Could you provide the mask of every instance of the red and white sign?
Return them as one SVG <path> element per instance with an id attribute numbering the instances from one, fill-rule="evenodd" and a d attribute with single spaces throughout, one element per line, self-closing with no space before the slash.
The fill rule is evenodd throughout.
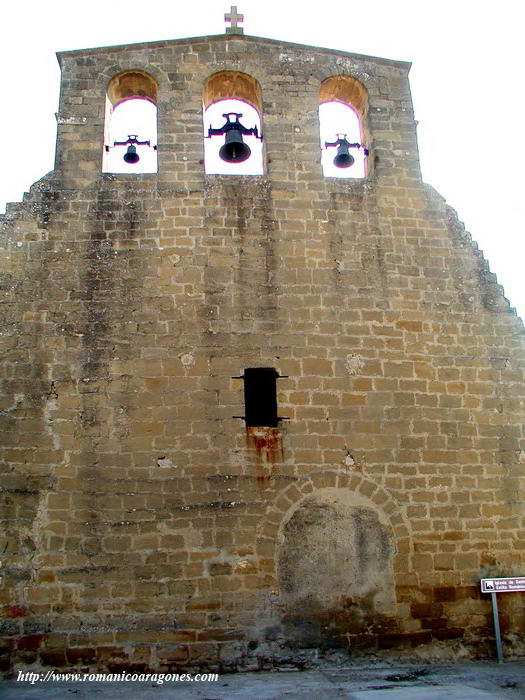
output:
<path id="1" fill-rule="evenodd" d="M 514 592 L 525 591 L 525 576 L 521 576 L 517 577 L 497 578 L 481 579 L 481 593 L 491 593 Z"/>

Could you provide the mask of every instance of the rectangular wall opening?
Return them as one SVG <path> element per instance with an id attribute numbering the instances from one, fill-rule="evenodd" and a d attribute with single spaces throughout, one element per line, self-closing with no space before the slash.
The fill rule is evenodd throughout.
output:
<path id="1" fill-rule="evenodd" d="M 277 412 L 277 391 L 276 380 L 279 376 L 277 372 L 274 368 L 247 368 L 244 372 L 244 377 L 245 419 L 247 427 L 277 427 L 279 418 Z"/>

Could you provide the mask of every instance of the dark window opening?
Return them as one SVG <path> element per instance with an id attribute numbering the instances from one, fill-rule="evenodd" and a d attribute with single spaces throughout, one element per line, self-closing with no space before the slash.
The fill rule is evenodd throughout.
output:
<path id="1" fill-rule="evenodd" d="M 279 376 L 277 372 L 274 368 L 247 368 L 244 372 L 244 377 L 245 419 L 247 427 L 277 427 L 279 419 L 277 412 L 277 390 L 276 381 Z"/>

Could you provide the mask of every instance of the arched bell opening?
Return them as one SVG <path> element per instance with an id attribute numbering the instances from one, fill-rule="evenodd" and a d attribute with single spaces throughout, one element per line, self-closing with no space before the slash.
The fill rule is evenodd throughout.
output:
<path id="1" fill-rule="evenodd" d="M 103 172 L 136 174 L 157 173 L 157 84 L 151 76 L 139 71 L 131 71 L 114 76 L 107 87 Z"/>
<path id="2" fill-rule="evenodd" d="M 357 179 L 365 177 L 368 173 L 369 135 L 367 127 L 368 95 L 366 90 L 360 82 L 349 76 L 337 76 L 323 81 L 319 93 L 320 100 L 319 113 L 321 149 L 322 149 L 321 161 L 324 177 L 352 178 Z"/>
<path id="3" fill-rule="evenodd" d="M 261 107 L 262 99 L 259 83 L 249 75 L 234 71 L 223 71 L 212 76 L 206 81 L 203 92 L 204 142 L 205 170 L 207 174 L 260 175 L 264 172 L 263 146 L 261 116 Z"/>

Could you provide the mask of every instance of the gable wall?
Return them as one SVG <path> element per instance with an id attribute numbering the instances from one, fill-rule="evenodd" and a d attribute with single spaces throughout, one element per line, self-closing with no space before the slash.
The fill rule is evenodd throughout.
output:
<path id="1" fill-rule="evenodd" d="M 477 593 L 481 574 L 519 572 L 523 549 L 523 330 L 474 243 L 438 194 L 421 183 L 406 64 L 248 38 L 210 38 L 64 54 L 56 168 L 3 217 L 3 393 L 4 573 L 0 594 L 6 617 L 4 651 L 15 663 L 110 668 L 254 668 L 301 655 L 301 648 L 404 649 L 416 654 L 422 645 L 466 644 L 483 652 L 491 631 L 489 603 Z M 202 85 L 218 70 L 240 70 L 256 78 L 262 86 L 267 172 L 263 177 L 204 176 L 202 162 Z M 147 70 L 159 84 L 159 174 L 138 176 L 100 174 L 105 88 L 112 76 L 125 69 Z M 369 91 L 370 176 L 364 181 L 322 179 L 317 110 L 319 85 L 327 77 L 344 73 L 360 79 Z M 246 367 L 278 369 L 279 429 L 245 429 L 242 374 Z M 502 601 L 510 631 L 522 629 L 523 612 L 517 595 Z M 313 583 L 324 566 L 331 581 L 307 591 L 295 571 L 307 572 L 311 565 Z"/>

